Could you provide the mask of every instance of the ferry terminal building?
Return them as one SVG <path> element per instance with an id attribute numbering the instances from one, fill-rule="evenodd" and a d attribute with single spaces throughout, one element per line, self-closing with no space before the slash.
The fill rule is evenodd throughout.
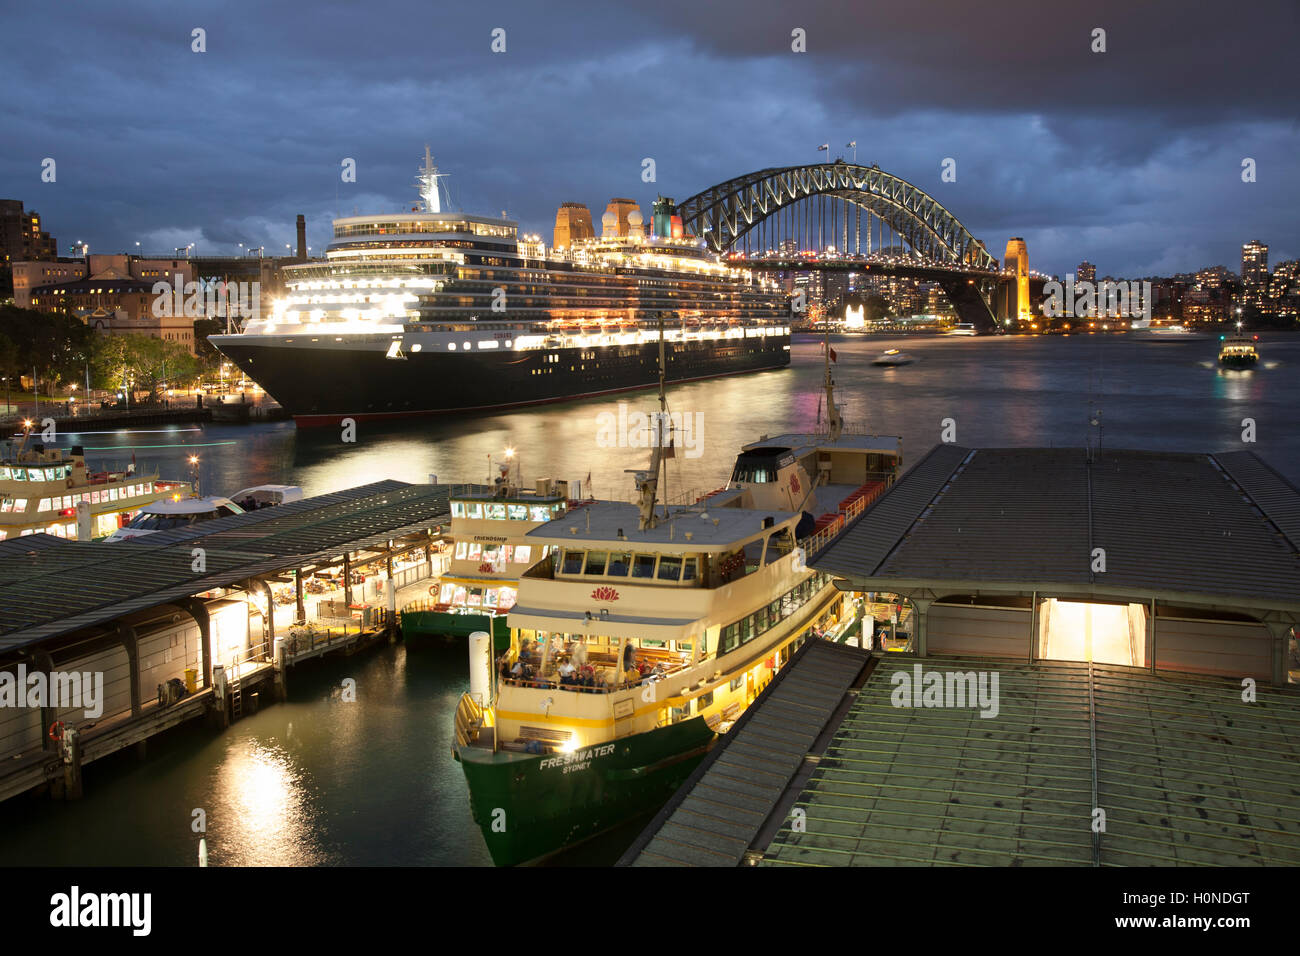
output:
<path id="1" fill-rule="evenodd" d="M 908 625 L 898 648 L 922 657 L 938 655 L 1093 663 L 1238 678 L 1285 686 L 1300 676 L 1292 628 L 1300 619 L 1300 492 L 1252 452 L 1193 454 L 1108 450 L 1020 448 L 974 449 L 949 444 L 937 446 L 853 527 L 810 561 L 813 567 L 839 577 L 845 590 L 896 594 Z"/>

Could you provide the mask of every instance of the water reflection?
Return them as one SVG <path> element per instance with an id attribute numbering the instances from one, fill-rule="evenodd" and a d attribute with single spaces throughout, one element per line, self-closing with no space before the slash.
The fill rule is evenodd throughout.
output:
<path id="1" fill-rule="evenodd" d="M 206 808 L 209 823 L 208 840 L 210 865 L 231 866 L 280 866 L 315 865 L 331 862 L 315 842 L 317 813 L 305 788 L 304 775 L 283 748 L 251 738 L 241 738 L 231 743 L 224 760 L 215 768 L 211 806 Z"/>

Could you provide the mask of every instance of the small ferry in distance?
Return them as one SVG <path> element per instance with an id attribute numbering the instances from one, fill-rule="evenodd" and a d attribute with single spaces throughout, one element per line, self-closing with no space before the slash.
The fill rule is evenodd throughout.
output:
<path id="1" fill-rule="evenodd" d="M 978 331 L 973 323 L 966 323 L 958 322 L 942 334 L 952 336 L 976 336 Z"/>
<path id="2" fill-rule="evenodd" d="M 551 553 L 521 577 L 518 600 L 508 613 L 511 647 L 492 664 L 486 635 L 471 636 L 471 691 L 462 696 L 455 715 L 453 755 L 465 773 L 474 818 L 497 865 L 534 862 L 657 808 L 679 787 L 720 734 L 727 733 L 803 642 L 845 622 L 853 613 L 829 575 L 811 570 L 806 562 L 887 490 L 898 474 L 901 442 L 896 438 L 846 434 L 832 399 L 828 359 L 828 427 L 825 433 L 780 435 L 744 446 L 727 486 L 678 508 L 657 501 L 671 438 L 654 441 L 649 469 L 634 472 L 637 502 L 588 501 L 528 533 L 527 539 Z"/>
<path id="3" fill-rule="evenodd" d="M 909 354 L 898 349 L 894 348 L 886 350 L 872 362 L 872 365 L 890 367 L 911 364 L 916 360 Z"/>
<path id="4" fill-rule="evenodd" d="M 88 472 L 82 446 L 72 446 L 66 451 L 37 444 L 27 449 L 33 426 L 27 421 L 18 449 L 0 459 L 0 540 L 36 533 L 45 533 L 72 540 L 99 539 L 110 535 L 129 522 L 143 508 L 161 500 L 188 495 L 192 490 L 189 482 L 161 480 L 157 474 L 136 474 L 133 464 L 123 471 Z"/>
<path id="5" fill-rule="evenodd" d="M 1218 359 L 1221 366 L 1232 369 L 1243 369 L 1255 367 L 1259 359 L 1257 348 L 1258 336 L 1244 334 L 1240 332 L 1231 336 L 1220 336 L 1221 344 Z"/>
<path id="6" fill-rule="evenodd" d="M 1180 324 L 1161 326 L 1153 325 L 1150 319 L 1134 319 L 1130 325 L 1130 338 L 1134 341 L 1168 343 L 1207 341 L 1210 337 L 1209 333 L 1190 329 Z"/>

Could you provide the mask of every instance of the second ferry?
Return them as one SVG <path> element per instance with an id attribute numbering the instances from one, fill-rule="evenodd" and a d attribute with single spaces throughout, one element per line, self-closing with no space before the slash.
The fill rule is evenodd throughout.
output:
<path id="1" fill-rule="evenodd" d="M 539 237 L 520 237 L 515 220 L 442 211 L 439 173 L 427 151 L 418 179 L 421 201 L 409 212 L 335 219 L 334 238 L 323 259 L 284 267 L 285 293 L 266 315 L 250 319 L 240 333 L 214 336 L 209 340 L 282 405 L 300 425 L 333 425 L 345 418 L 381 418 L 517 406 L 653 386 L 657 378 L 658 322 L 666 322 L 667 380 L 674 382 L 789 366 L 790 357 L 789 301 L 776 283 L 721 261 L 700 239 L 686 236 L 672 200 L 659 197 L 648 224 L 630 199 L 602 218 L 602 235 L 584 235 L 549 251 Z"/>

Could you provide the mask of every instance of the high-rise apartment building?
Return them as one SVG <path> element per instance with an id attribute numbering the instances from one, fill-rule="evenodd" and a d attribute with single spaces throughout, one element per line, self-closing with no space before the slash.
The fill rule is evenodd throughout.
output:
<path id="1" fill-rule="evenodd" d="M 0 199 L 0 264 L 9 264 L 20 261 L 47 260 L 57 258 L 57 242 L 46 232 L 42 231 L 39 213 L 25 209 L 21 200 Z"/>

